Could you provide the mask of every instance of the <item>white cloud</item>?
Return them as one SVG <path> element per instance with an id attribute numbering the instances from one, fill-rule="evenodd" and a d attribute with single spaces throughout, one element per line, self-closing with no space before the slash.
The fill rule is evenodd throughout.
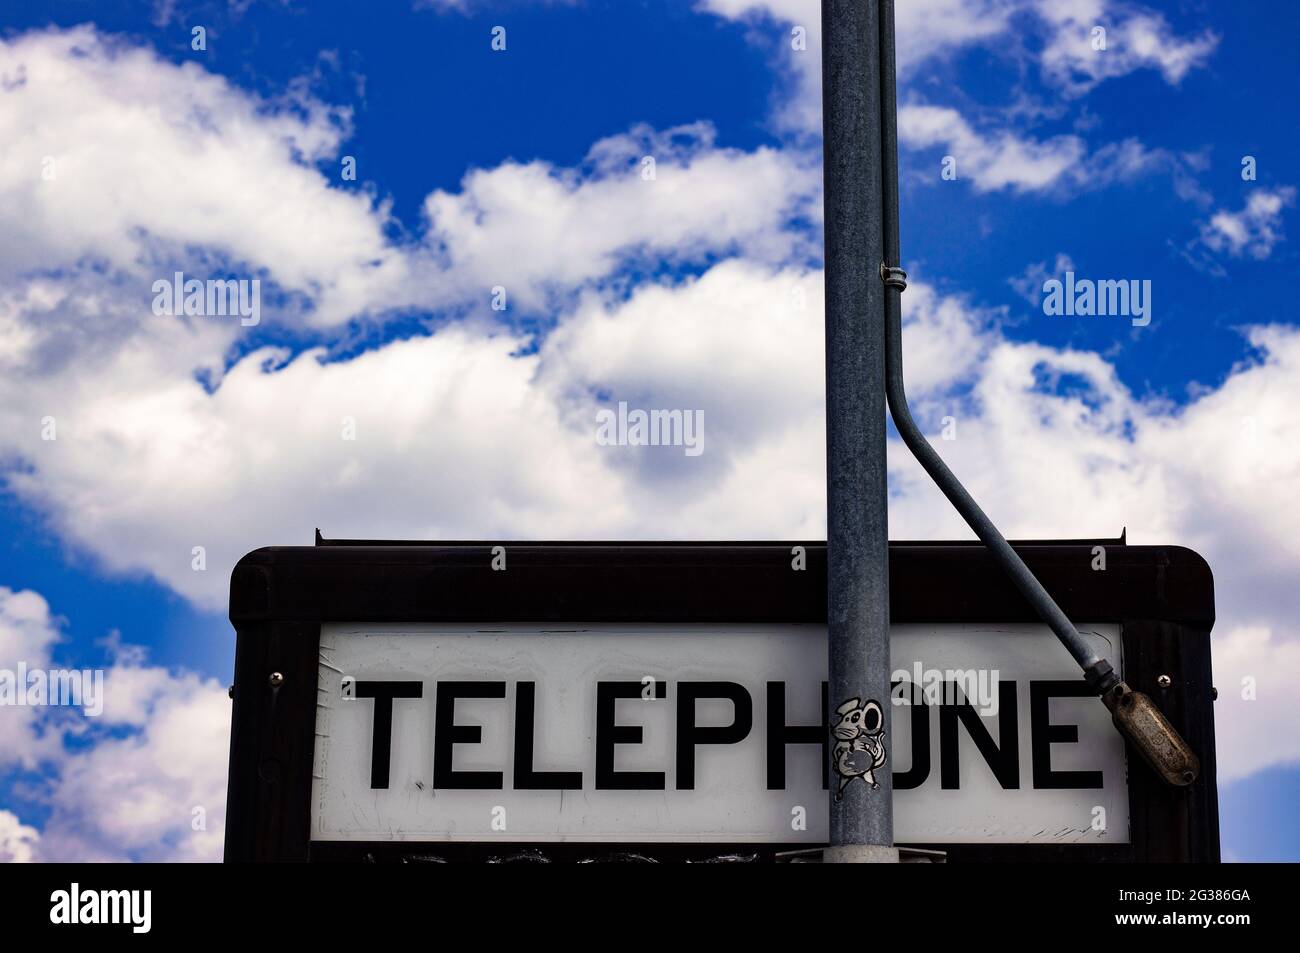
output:
<path id="1" fill-rule="evenodd" d="M 1040 191 L 1053 187 L 1082 162 L 1087 150 L 1083 139 L 1073 135 L 1059 135 L 1044 141 L 1026 139 L 1008 131 L 985 134 L 977 133 L 956 109 L 924 105 L 906 105 L 898 110 L 899 143 L 916 150 L 940 147 L 955 159 L 957 180 L 970 180 L 980 192 L 1008 189 L 1021 192 Z M 938 178 L 938 164 L 934 177 Z"/>
<path id="2" fill-rule="evenodd" d="M 798 420 L 820 401 L 819 282 L 798 271 L 772 271 L 769 266 L 726 264 L 676 292 L 648 286 L 606 315 L 599 296 L 590 295 L 574 317 L 575 331 L 562 328 L 538 354 L 518 355 L 526 340 L 469 324 L 397 342 L 344 361 L 324 363 L 311 351 L 280 367 L 269 350 L 252 353 L 232 368 L 210 394 L 194 378 L 169 339 L 143 339 L 114 359 L 33 384 L 10 410 L 29 470 L 9 473 L 11 487 L 49 516 L 61 535 L 121 572 L 147 571 L 207 608 L 223 607 L 229 569 L 241 554 L 266 542 L 306 540 L 318 524 L 334 534 L 462 537 L 477 534 L 543 537 L 650 533 L 657 513 L 668 517 L 660 532 L 682 533 L 691 521 L 669 498 L 650 503 L 641 514 L 628 505 L 624 470 L 633 457 L 596 446 L 593 388 L 608 387 L 652 407 L 703 407 L 709 448 L 695 471 L 726 472 L 728 458 L 777 418 Z M 56 415 L 61 427 L 57 441 L 40 441 L 38 420 L 45 411 Z M 191 549 L 206 546 L 208 571 L 191 570 Z M 732 338 L 745 360 L 718 362 L 718 354 Z M 343 418 L 356 418 L 356 441 L 343 440 Z M 791 294 L 804 287 L 806 308 L 795 312 Z M 693 385 L 683 369 L 695 361 L 701 373 Z M 755 417 L 757 407 L 771 408 L 772 420 Z"/>
<path id="3" fill-rule="evenodd" d="M 979 193 L 1008 189 L 1017 193 L 1058 192 L 1064 189 L 1099 189 L 1118 182 L 1129 182 L 1156 170 L 1167 170 L 1176 176 L 1185 172 L 1184 163 L 1163 150 L 1151 150 L 1134 138 L 1107 144 L 1090 153 L 1084 138 L 1071 134 L 1061 134 L 1039 141 L 1008 129 L 977 131 L 956 109 L 922 104 L 900 106 L 898 117 L 900 144 L 917 151 L 939 149 L 954 160 L 955 180 L 970 181 Z M 937 159 L 926 179 L 939 182 L 943 168 Z"/>
<path id="4" fill-rule="evenodd" d="M 47 707 L 0 707 L 0 767 L 22 771 L 26 779 L 16 789 L 37 794 L 50 813 L 40 833 L 11 810 L 0 808 L 0 860 L 216 860 L 221 856 L 230 711 L 227 695 L 215 681 L 146 664 L 143 649 L 114 643 L 104 678 L 104 707 L 101 717 L 87 716 L 77 709 Z M 59 641 L 58 626 L 45 599 L 36 592 L 0 588 L 0 667 L 13 672 L 21 661 L 29 670 L 51 666 L 51 647 Z"/>
<path id="5" fill-rule="evenodd" d="M 943 398 L 948 392 L 970 381 L 980 363 L 985 360 L 994 339 L 990 333 L 998 318 L 997 313 L 979 309 L 963 298 L 941 294 L 932 287 L 915 280 L 915 275 L 908 287 L 903 319 L 903 346 L 907 364 L 907 390 L 913 402 Z"/>
<path id="6" fill-rule="evenodd" d="M 1300 642 L 1267 625 L 1245 626 L 1224 626 L 1214 637 L 1214 675 L 1219 694 L 1215 712 L 1220 786 L 1277 764 L 1300 763 L 1300 733 L 1282 728 L 1300 724 L 1300 703 L 1293 688 L 1300 669 Z"/>
<path id="7" fill-rule="evenodd" d="M 51 667 L 54 646 L 61 640 L 56 621 L 51 618 L 47 604 L 39 594 L 29 591 L 15 591 L 0 585 L 0 670 L 9 672 L 17 685 L 16 674 L 20 665 L 29 670 L 44 670 Z M 32 768 L 38 760 L 56 750 L 57 740 L 40 732 L 41 709 L 24 706 L 0 706 L 0 768 Z"/>
<path id="8" fill-rule="evenodd" d="M 927 60 L 966 47 L 989 43 L 1013 28 L 1020 4 L 1015 0 L 925 0 L 910 2 L 903 1 L 895 4 L 896 43 L 899 68 L 905 79 Z"/>
<path id="9" fill-rule="evenodd" d="M 1285 237 L 1281 225 L 1283 210 L 1295 203 L 1296 190 L 1292 187 L 1280 187 L 1275 189 L 1259 188 L 1252 191 L 1243 208 L 1237 212 L 1218 210 L 1201 226 L 1200 241 L 1209 251 L 1228 255 L 1235 258 L 1248 257 L 1258 260 L 1266 260 Z"/>
<path id="10" fill-rule="evenodd" d="M 386 501 L 424 495 L 495 494 L 494 523 L 500 527 L 560 525 L 550 513 L 582 509 L 583 487 L 602 467 L 569 446 L 589 449 L 590 434 L 573 432 L 549 397 L 529 386 L 540 359 L 511 356 L 528 341 L 482 327 L 492 286 L 504 285 L 511 314 L 562 307 L 583 289 L 619 294 L 621 270 L 631 264 L 689 263 L 738 253 L 768 269 L 817 254 L 805 230 L 786 223 L 820 217 L 820 170 L 799 152 L 720 149 L 705 122 L 656 132 L 643 125 L 597 142 L 578 169 L 512 161 L 469 174 L 459 192 L 435 191 L 427 198 L 428 231 L 419 241 L 396 248 L 382 237 L 383 209 L 334 187 L 295 154 L 327 155 L 337 150 L 342 133 L 324 105 L 303 100 L 295 110 L 279 111 L 191 65 L 182 68 L 81 28 L 30 34 L 0 43 L 0 73 L 9 85 L 0 127 L 12 134 L 10 202 L 0 202 L 0 225 L 22 249 L 0 281 L 0 451 L 7 485 L 50 516 L 53 529 L 118 571 L 148 571 L 212 609 L 224 603 L 222 571 L 256 541 L 205 516 L 215 504 L 300 538 L 314 526 L 423 535 L 451 534 L 477 522 L 435 512 L 398 523 Z M 469 310 L 471 321 L 346 361 L 321 364 L 322 350 L 287 359 L 281 351 L 259 350 L 226 367 L 226 355 L 240 343 L 237 322 L 152 315 L 151 276 L 191 262 L 179 246 L 200 246 L 266 271 L 313 298 L 312 322 L 335 322 L 407 302 Z M 72 164 L 58 161 L 53 182 L 40 179 L 41 157 L 51 140 L 70 143 Z M 540 480 L 524 461 L 557 453 L 574 461 Z M 299 321 L 293 307 L 268 306 L 267 324 Z M 486 454 L 503 444 L 522 462 L 512 470 Z M 387 489 L 358 507 L 355 491 L 377 479 Z M 194 546 L 207 548 L 208 574 L 190 569 Z M 298 465 L 285 450 L 303 442 L 316 447 Z M 341 439 L 344 417 L 357 419 L 358 442 Z M 309 482 L 319 494 L 288 492 L 284 480 Z M 292 386 L 295 412 L 283 409 L 284 386 Z M 355 263 L 385 261 L 377 275 Z M 603 525 L 597 511 L 582 527 Z"/>
<path id="11" fill-rule="evenodd" d="M 488 299 L 490 288 L 499 285 L 527 308 L 541 308 L 550 290 L 566 291 L 615 272 L 621 260 L 629 258 L 692 262 L 721 251 L 778 261 L 807 254 L 806 239 L 785 226 L 794 216 L 820 216 L 820 167 L 799 154 L 762 147 L 750 153 L 714 147 L 714 129 L 705 122 L 657 132 L 645 126 L 597 142 L 581 170 L 558 169 L 539 160 L 525 165 L 512 162 L 467 175 L 458 193 L 436 191 L 425 200 L 431 234 L 443 281 L 457 284 L 455 296 Z"/>
<path id="12" fill-rule="evenodd" d="M 712 127 L 702 122 L 660 132 L 642 126 L 599 142 L 581 169 L 561 169 L 540 160 L 470 172 L 459 192 L 435 191 L 427 198 L 428 234 L 392 241 L 387 204 L 334 178 L 351 117 L 305 94 L 300 83 L 279 100 L 262 99 L 191 63 L 175 65 L 149 51 L 85 26 L 65 31 L 37 31 L 0 41 L 0 75 L 5 79 L 0 124 L 0 279 L 9 283 L 86 272 L 100 289 L 111 282 L 120 335 L 148 320 L 153 281 L 181 268 L 193 276 L 262 277 L 269 324 L 324 328 L 365 315 L 485 307 L 493 285 L 504 285 L 515 304 L 541 307 L 550 288 L 606 278 L 628 259 L 647 254 L 690 260 L 738 249 L 760 258 L 790 255 L 795 240 L 782 224 L 791 216 L 815 211 L 820 169 L 799 155 L 763 148 L 750 153 L 714 147 Z M 11 329 L 0 335 L 0 354 L 26 340 Z M 654 180 L 643 179 L 640 159 L 649 154 L 657 160 Z"/>
<path id="13" fill-rule="evenodd" d="M 222 857 L 231 705 L 225 690 L 213 680 L 144 665 L 137 657 L 119 661 L 107 671 L 105 727 L 129 726 L 127 736 L 107 738 L 67 756 L 56 765 L 57 775 L 46 800 L 52 811 L 41 838 L 40 855 L 43 860 L 82 860 L 88 857 L 178 861 L 215 861 Z"/>
<path id="14" fill-rule="evenodd" d="M 1148 68 L 1158 70 L 1167 83 L 1177 85 L 1191 69 L 1202 66 L 1217 47 L 1218 37 L 1209 29 L 1192 38 L 1180 38 L 1162 15 L 1126 4 L 1095 0 L 1036 0 L 1035 11 L 1049 26 L 1049 36 L 1040 54 L 1040 62 L 1045 78 L 1071 96 L 1083 95 L 1105 80 Z M 1104 30 L 1105 49 L 1098 49 L 1100 37 L 1093 32 L 1098 28 Z"/>
<path id="15" fill-rule="evenodd" d="M 779 507 L 747 508 L 735 490 L 747 477 L 747 462 L 799 444 L 805 461 L 823 459 L 821 273 L 732 259 L 681 285 L 642 285 L 628 299 L 588 292 L 537 353 L 520 355 L 527 340 L 471 324 L 391 343 L 347 360 L 322 363 L 315 351 L 283 364 L 271 350 L 251 353 L 229 370 L 211 393 L 193 378 L 171 339 L 147 340 L 96 367 L 78 366 L 75 384 L 58 377 L 28 385 L 11 410 L 29 469 L 9 473 L 10 486 L 47 516 L 61 535 L 120 573 L 147 572 L 208 609 L 224 607 L 229 570 L 243 553 L 265 543 L 308 540 L 317 524 L 334 535 L 448 538 L 489 535 L 520 538 L 717 535 L 723 527 L 780 536 L 789 526 Z M 910 293 L 908 344 L 920 357 L 912 382 L 918 394 L 969 370 L 983 346 L 962 305 L 916 283 Z M 696 461 L 671 453 L 600 447 L 595 442 L 595 410 L 623 399 L 635 407 L 702 409 L 707 451 Z M 765 478 L 762 492 L 783 494 L 810 515 L 822 491 L 820 462 L 784 484 Z M 53 411 L 62 428 L 56 441 L 39 439 L 39 408 Z M 192 570 L 192 547 L 206 547 L 207 571 Z M 355 419 L 356 440 L 343 440 L 343 419 Z"/>
<path id="16" fill-rule="evenodd" d="M 153 279 L 180 262 L 264 275 L 284 288 L 309 295 L 317 305 L 316 321 L 335 322 L 371 307 L 409 275 L 407 261 L 382 235 L 387 213 L 364 193 L 334 188 L 312 163 L 334 156 L 347 129 L 348 115 L 301 94 L 265 101 L 192 64 L 173 65 L 147 50 L 83 27 L 32 32 L 0 42 L 0 75 L 5 77 L 0 133 L 7 146 L 0 161 L 0 274 L 8 278 L 35 270 L 50 272 L 96 262 L 136 281 L 142 302 Z"/>
<path id="17" fill-rule="evenodd" d="M 0 863 L 29 863 L 33 861 L 39 842 L 40 834 L 35 828 L 21 823 L 16 815 L 6 810 L 0 809 Z"/>

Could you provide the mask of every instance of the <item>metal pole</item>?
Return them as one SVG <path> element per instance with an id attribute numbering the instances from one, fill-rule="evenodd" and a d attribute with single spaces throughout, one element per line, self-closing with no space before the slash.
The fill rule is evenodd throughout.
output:
<path id="1" fill-rule="evenodd" d="M 893 846 L 888 624 L 889 620 L 885 395 L 885 289 L 880 280 L 882 245 L 879 24 L 876 3 L 863 0 L 824 0 L 822 8 L 824 133 L 829 697 L 831 709 L 830 834 L 826 862 L 896 862 L 899 856 Z"/>
<path id="2" fill-rule="evenodd" d="M 900 265 L 895 56 L 894 51 L 894 0 L 878 0 L 879 11 L 883 206 L 883 252 L 878 274 L 885 288 L 886 383 L 889 407 L 901 438 L 947 498 L 988 549 L 1016 587 L 1078 663 L 1089 686 L 1111 710 L 1116 725 L 1167 783 L 1177 786 L 1189 785 L 1199 774 L 1199 760 L 1147 695 L 1131 690 L 1109 663 L 1092 648 L 925 438 L 911 416 L 904 388 L 902 363 L 901 292 L 906 288 L 906 276 Z"/>

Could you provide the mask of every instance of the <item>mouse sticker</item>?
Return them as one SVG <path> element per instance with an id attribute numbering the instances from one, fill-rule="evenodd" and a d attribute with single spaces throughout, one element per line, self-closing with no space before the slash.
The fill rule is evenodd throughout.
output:
<path id="1" fill-rule="evenodd" d="M 837 709 L 838 719 L 831 728 L 835 741 L 832 758 L 835 771 L 841 780 L 835 796 L 836 801 L 841 800 L 845 790 L 854 778 L 860 778 L 873 789 L 880 788 L 873 772 L 886 762 L 886 751 L 883 724 L 883 711 L 878 701 L 872 700 L 863 703 L 856 697 L 848 700 Z"/>

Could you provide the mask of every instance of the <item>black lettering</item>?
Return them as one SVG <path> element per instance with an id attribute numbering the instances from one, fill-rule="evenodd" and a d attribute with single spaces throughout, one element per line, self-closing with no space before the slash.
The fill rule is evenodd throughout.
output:
<path id="1" fill-rule="evenodd" d="M 394 698 L 422 698 L 422 683 L 418 681 L 357 681 L 353 684 L 356 698 L 374 698 L 374 720 L 372 738 L 371 789 L 385 789 L 389 787 L 392 723 L 392 706 Z"/>
<path id="2" fill-rule="evenodd" d="M 638 744 L 642 742 L 643 729 L 639 726 L 621 726 L 616 724 L 616 704 L 618 699 L 640 698 L 643 690 L 642 682 L 597 682 L 596 741 L 596 789 L 621 790 L 663 790 L 666 786 L 664 772 L 614 771 L 614 746 L 622 744 Z M 667 697 L 667 685 L 657 679 L 654 684 L 655 698 L 662 699 Z"/>
<path id="3" fill-rule="evenodd" d="M 574 790 L 582 788 L 582 772 L 534 771 L 533 765 L 535 722 L 535 682 L 518 682 L 516 690 L 513 785 L 515 789 L 536 790 Z"/>
<path id="4" fill-rule="evenodd" d="M 1019 775 L 1018 722 L 1015 682 L 999 681 L 999 743 L 995 744 L 981 716 L 967 700 L 954 704 L 943 704 L 940 708 L 940 758 L 941 788 L 956 789 L 960 787 L 960 775 L 957 724 L 960 720 L 1003 789 L 1019 789 Z M 954 699 L 958 690 L 956 683 L 951 683 Z"/>
<path id="5" fill-rule="evenodd" d="M 925 782 L 931 769 L 931 750 L 929 706 L 925 702 L 923 689 L 910 681 L 891 683 L 891 690 L 905 683 L 913 691 L 909 706 L 911 714 L 912 756 L 910 768 L 904 772 L 894 772 L 893 777 L 893 787 L 894 791 L 915 789 Z"/>
<path id="6" fill-rule="evenodd" d="M 786 746 L 793 744 L 820 744 L 822 748 L 822 774 L 821 783 L 824 790 L 828 788 L 829 734 L 827 727 L 829 723 L 828 683 L 823 682 L 821 688 L 821 723 L 817 725 L 788 725 L 785 720 L 785 708 L 786 686 L 784 682 L 767 682 L 767 789 L 772 790 L 784 790 L 786 786 Z"/>
<path id="7" fill-rule="evenodd" d="M 1104 787 L 1102 771 L 1052 771 L 1051 766 L 1051 744 L 1056 743 L 1078 743 L 1078 725 L 1051 725 L 1050 720 L 1049 700 L 1054 697 L 1092 697 L 1092 692 L 1086 682 L 1079 680 L 1062 681 L 1030 681 L 1031 713 L 1031 746 L 1033 783 L 1034 789 L 1099 789 Z"/>
<path id="8" fill-rule="evenodd" d="M 434 755 L 434 789 L 503 789 L 503 772 L 477 771 L 456 771 L 452 769 L 453 746 L 457 744 L 477 744 L 481 742 L 482 730 L 481 726 L 457 726 L 454 721 L 456 699 L 461 698 L 505 698 L 505 683 L 498 681 L 460 681 L 456 682 L 438 682 L 436 697 Z"/>
<path id="9" fill-rule="evenodd" d="M 695 748 L 697 744 L 733 744 L 745 740 L 752 728 L 752 698 L 744 687 L 733 681 L 679 682 L 677 705 L 677 735 L 676 786 L 678 790 L 692 790 L 695 785 Z M 699 726 L 695 724 L 696 701 L 701 698 L 717 698 L 731 700 L 734 711 L 732 724 L 724 726 Z"/>

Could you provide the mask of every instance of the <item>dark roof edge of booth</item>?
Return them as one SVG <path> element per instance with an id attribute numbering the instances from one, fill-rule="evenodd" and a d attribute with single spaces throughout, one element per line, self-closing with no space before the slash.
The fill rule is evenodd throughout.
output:
<path id="1" fill-rule="evenodd" d="M 246 554 L 232 572 L 230 616 L 235 623 L 277 620 L 371 622 L 391 621 L 754 622 L 825 622 L 826 544 L 822 541 L 684 542 L 495 541 L 415 542 L 351 541 L 346 545 L 267 547 Z M 1013 544 L 1066 612 L 1081 624 L 1142 619 L 1175 622 L 1209 630 L 1214 622 L 1213 576 L 1200 554 L 1180 546 L 1133 546 L 1118 540 L 1052 541 Z M 896 542 L 890 544 L 891 610 L 895 621 L 1032 621 L 1037 618 L 980 542 Z M 493 546 L 505 548 L 508 572 L 493 571 Z M 803 571 L 793 571 L 792 547 L 804 546 Z M 1105 571 L 1095 569 L 1097 546 L 1105 550 Z"/>
<path id="2" fill-rule="evenodd" d="M 592 540 L 463 540 L 333 539 L 324 537 L 316 528 L 314 546 L 322 547 L 494 546 L 575 547 L 609 546 L 614 547 L 658 547 L 662 548 L 760 546 L 825 545 L 825 540 L 806 541 L 794 540 L 726 540 L 708 541 L 686 540 Z M 1008 541 L 1015 547 L 1081 545 L 1127 546 L 1126 527 L 1118 537 L 1012 540 Z M 983 543 L 978 540 L 890 540 L 890 547 L 933 546 L 959 546 L 982 547 Z"/>

